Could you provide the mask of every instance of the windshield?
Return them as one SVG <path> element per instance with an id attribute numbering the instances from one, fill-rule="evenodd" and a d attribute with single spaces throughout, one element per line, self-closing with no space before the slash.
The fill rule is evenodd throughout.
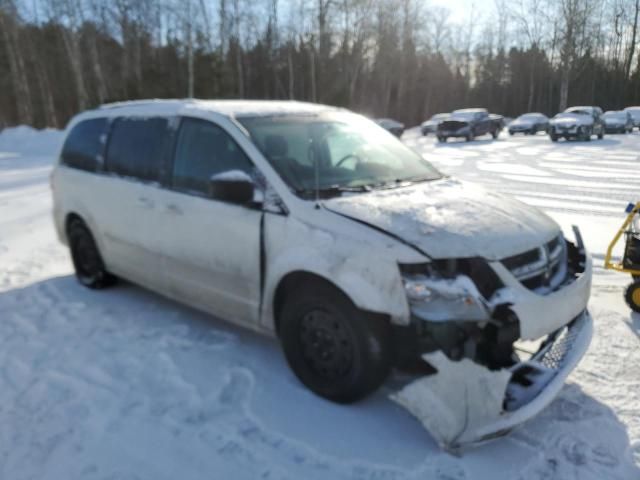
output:
<path id="1" fill-rule="evenodd" d="M 540 116 L 535 114 L 524 114 L 517 118 L 517 120 L 537 121 L 538 120 L 540 119 Z"/>
<path id="2" fill-rule="evenodd" d="M 591 112 L 585 110 L 577 109 L 569 109 L 564 112 L 566 113 L 578 114 L 583 115 L 591 115 Z"/>
<path id="3" fill-rule="evenodd" d="M 605 112 L 607 113 L 603 114 L 603 118 L 608 119 L 614 119 L 625 120 L 626 118 L 626 113 L 622 112 Z"/>
<path id="4" fill-rule="evenodd" d="M 431 119 L 432 120 L 441 120 L 449 117 L 449 114 L 443 113 L 445 114 L 437 114 L 432 116 Z"/>
<path id="5" fill-rule="evenodd" d="M 343 113 L 326 114 L 305 116 L 291 115 L 243 118 L 238 119 L 249 132 L 253 141 L 284 180 L 292 189 L 303 196 L 310 197 L 315 193 L 317 175 L 317 185 L 321 191 L 364 191 L 369 188 L 395 186 L 404 182 L 435 180 L 442 176 L 437 170 L 419 155 L 374 123 L 355 114 Z"/>
<path id="6" fill-rule="evenodd" d="M 472 120 L 480 113 L 478 112 L 458 111 L 454 111 L 451 116 L 457 119 L 468 120 Z"/>

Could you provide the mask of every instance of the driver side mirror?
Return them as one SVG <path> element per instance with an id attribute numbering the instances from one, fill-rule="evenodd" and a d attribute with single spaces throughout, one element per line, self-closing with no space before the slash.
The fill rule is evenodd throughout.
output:
<path id="1" fill-rule="evenodd" d="M 241 205 L 248 205 L 255 201 L 256 185 L 249 175 L 242 171 L 238 170 L 232 170 L 211 176 L 209 185 L 209 196 L 214 199 L 230 203 Z"/>

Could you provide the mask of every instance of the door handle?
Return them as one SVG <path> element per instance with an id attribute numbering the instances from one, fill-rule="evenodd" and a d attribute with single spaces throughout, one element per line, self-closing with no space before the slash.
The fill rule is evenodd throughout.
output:
<path id="1" fill-rule="evenodd" d="M 146 197 L 138 197 L 138 204 L 143 207 L 146 208 L 154 208 L 154 201 Z"/>
<path id="2" fill-rule="evenodd" d="M 174 204 L 169 204 L 167 205 L 166 206 L 166 210 L 169 214 L 170 213 L 178 215 L 182 215 L 183 213 L 182 209 L 176 205 Z"/>

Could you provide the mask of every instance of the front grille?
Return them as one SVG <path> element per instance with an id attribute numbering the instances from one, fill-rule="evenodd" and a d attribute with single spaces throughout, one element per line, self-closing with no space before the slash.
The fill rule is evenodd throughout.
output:
<path id="1" fill-rule="evenodd" d="M 563 237 L 559 235 L 539 248 L 533 249 L 501 260 L 502 264 L 526 287 L 532 290 L 537 290 L 542 288 L 557 287 L 561 282 L 566 271 L 567 256 L 566 249 L 566 244 Z"/>
<path id="2" fill-rule="evenodd" d="M 466 122 L 454 120 L 448 120 L 450 121 L 445 121 L 441 122 L 438 126 L 439 129 L 444 130 L 454 130 L 454 131 L 467 126 L 470 125 Z"/>
<path id="3" fill-rule="evenodd" d="M 582 329 L 580 326 L 580 318 L 574 320 L 553 335 L 549 337 L 534 356 L 533 359 L 537 362 L 552 370 L 557 370 L 561 368 L 568 353 L 569 353 Z"/>
<path id="4" fill-rule="evenodd" d="M 576 338 L 579 334 L 579 328 L 572 328 L 573 323 L 562 329 L 559 333 L 549 340 L 547 344 L 542 347 L 540 356 L 535 359 L 537 361 L 549 369 L 558 370 L 562 365 L 567 354 L 569 353 Z"/>
<path id="5" fill-rule="evenodd" d="M 508 257 L 502 260 L 503 265 L 510 270 L 522 267 L 539 260 L 539 249 L 534 249 L 514 256 Z"/>

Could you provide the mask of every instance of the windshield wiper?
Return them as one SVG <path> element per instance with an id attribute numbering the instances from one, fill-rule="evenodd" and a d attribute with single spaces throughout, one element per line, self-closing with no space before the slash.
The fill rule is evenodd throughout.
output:
<path id="1" fill-rule="evenodd" d="M 370 191 L 371 187 L 367 185 L 350 186 L 348 185 L 330 185 L 332 186 L 321 187 L 317 190 L 319 198 L 329 198 L 335 196 L 339 196 L 343 193 L 362 193 Z M 316 194 L 316 189 L 310 188 L 301 188 L 295 190 L 297 194 L 301 195 L 307 198 L 314 198 Z"/>
<path id="2" fill-rule="evenodd" d="M 443 177 L 423 176 L 417 176 L 401 179 L 397 179 L 390 181 L 382 182 L 368 185 L 372 188 L 394 188 L 400 186 L 417 183 L 428 181 L 433 181 Z"/>

